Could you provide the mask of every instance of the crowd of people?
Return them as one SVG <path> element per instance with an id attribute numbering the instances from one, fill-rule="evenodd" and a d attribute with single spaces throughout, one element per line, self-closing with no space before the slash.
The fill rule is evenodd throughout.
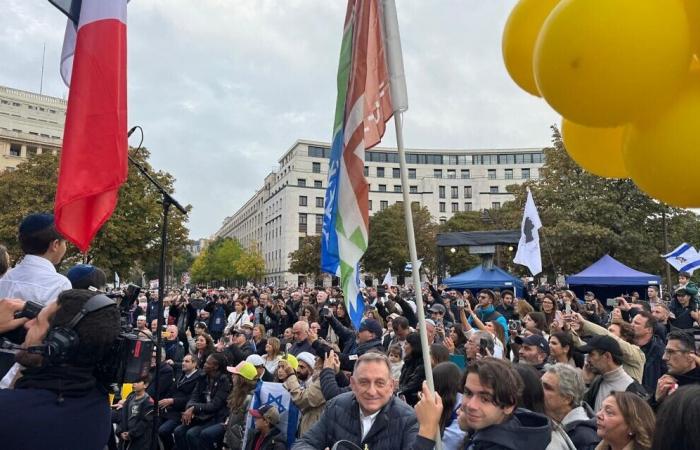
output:
<path id="1" fill-rule="evenodd" d="M 554 286 L 534 286 L 520 295 L 508 290 L 457 291 L 430 284 L 421 287 L 427 320 L 419 323 L 414 289 L 396 286 L 363 288 L 364 318 L 357 326 L 351 321 L 340 288 L 253 286 L 169 290 L 160 306 L 156 293 L 142 292 L 125 312 L 126 320 L 146 341 L 161 333 L 162 358 L 153 357 L 151 373 L 130 386 L 130 393 L 108 405 L 106 393 L 90 374 L 118 327 L 118 314 L 105 307 L 91 312 L 92 297 L 104 289 L 104 272 L 91 265 L 76 265 L 64 276 L 54 271 L 66 248 L 49 215 L 33 215 L 21 222 L 19 234 L 25 256 L 0 279 L 0 333 L 13 339 L 12 332 L 26 332 L 19 353 L 0 353 L 6 389 L 0 392 L 0 438 L 3 448 L 125 448 L 133 450 L 150 448 L 154 428 L 164 449 L 326 449 L 341 441 L 353 449 L 432 449 L 439 434 L 444 449 L 621 450 L 700 449 L 693 426 L 700 415 L 700 365 L 696 344 L 700 316 L 697 286 L 682 272 L 670 298 L 662 299 L 657 286 L 650 286 L 643 297 L 634 293 L 602 301 L 589 291 L 580 300 L 574 292 Z M 281 413 L 275 405 L 252 406 L 255 389 L 261 381 L 281 383 L 300 412 L 293 444 L 281 430 Z M 32 354 L 31 348 L 51 347 L 57 327 L 75 329 L 78 350 L 57 361 L 50 353 Z M 43 417 L 58 430 L 45 435 L 28 433 L 27 417 Z M 36 318 L 16 318 L 30 300 L 45 306 Z M 436 392 L 427 389 L 423 352 L 428 352 Z M 421 347 L 421 327 L 428 337 L 428 349 Z M 159 306 L 165 327 L 158 329 Z M 0 249 L 0 262 L 7 259 Z"/>

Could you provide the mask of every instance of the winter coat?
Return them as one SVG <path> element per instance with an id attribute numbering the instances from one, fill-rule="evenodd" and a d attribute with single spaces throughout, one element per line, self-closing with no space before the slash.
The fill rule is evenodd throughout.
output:
<path id="1" fill-rule="evenodd" d="M 414 406 L 418 400 L 417 395 L 421 390 L 423 381 L 426 379 L 424 366 L 421 355 L 412 355 L 409 359 L 405 360 L 404 363 L 399 380 L 398 393 L 399 397 L 404 396 L 405 400 L 409 405 Z"/>
<path id="2" fill-rule="evenodd" d="M 324 413 L 316 424 L 293 445 L 293 450 L 312 450 L 330 448 L 337 442 L 341 440 L 347 440 L 362 448 L 389 450 L 398 450 L 411 449 L 414 445 L 418 430 L 418 424 L 415 413 L 406 403 L 392 396 L 387 404 L 378 412 L 372 427 L 363 440 L 359 405 L 353 393 L 349 392 L 339 395 L 328 402 Z"/>
<path id="3" fill-rule="evenodd" d="M 274 427 L 268 432 L 258 450 L 287 450 L 286 440 L 278 428 Z M 256 439 L 259 435 L 259 431 L 253 430 L 248 436 L 246 443 L 245 450 L 253 450 Z"/>
<path id="4" fill-rule="evenodd" d="M 469 439 L 465 447 L 466 450 L 518 450 L 522 449 L 533 450 L 545 450 L 551 439 L 551 426 L 547 417 L 541 414 L 524 409 L 517 409 L 510 419 L 500 424 L 491 426 L 475 432 Z"/>
<path id="5" fill-rule="evenodd" d="M 321 370 L 319 378 L 322 393 L 326 401 L 330 400 L 335 397 L 350 390 L 347 379 L 342 372 L 335 374 L 334 370 L 329 368 L 325 368 Z M 343 382 L 341 386 L 340 380 Z"/>
<path id="6" fill-rule="evenodd" d="M 319 419 L 324 410 L 326 401 L 321 390 L 321 383 L 319 378 L 313 379 L 305 388 L 300 385 L 299 381 L 295 375 L 290 375 L 283 384 L 285 388 L 290 394 L 292 400 L 302 414 L 298 430 L 298 435 L 303 436 Z"/>
<path id="7" fill-rule="evenodd" d="M 169 419 L 178 420 L 181 418 L 181 413 L 184 411 L 194 389 L 199 381 L 204 375 L 202 371 L 197 371 L 188 378 L 186 378 L 184 374 L 178 379 L 172 393 L 173 404 L 168 408 L 164 416 Z"/>
<path id="8" fill-rule="evenodd" d="M 194 407 L 194 415 L 197 420 L 203 422 L 213 419 L 222 424 L 228 414 L 227 401 L 228 396 L 231 390 L 231 376 L 227 373 L 219 375 L 216 379 L 212 381 L 209 376 L 204 375 L 198 381 L 185 408 Z M 208 402 L 206 394 L 209 389 L 209 400 Z"/>
<path id="9" fill-rule="evenodd" d="M 647 392 L 651 393 L 655 392 L 658 380 L 667 370 L 666 364 L 662 358 L 665 351 L 665 344 L 658 336 L 654 335 L 647 345 L 641 347 L 641 349 L 645 355 L 646 360 L 644 364 L 642 383 Z"/>
<path id="10" fill-rule="evenodd" d="M 161 363 L 159 371 L 159 383 L 158 387 L 159 393 L 158 398 L 160 399 L 169 397 L 174 385 L 174 370 L 169 364 Z M 152 398 L 156 398 L 155 368 L 151 368 L 150 372 L 151 376 L 151 381 L 146 390 L 147 395 Z"/>
<path id="11" fill-rule="evenodd" d="M 597 434 L 596 417 L 585 402 L 583 405 L 575 408 L 568 413 L 561 422 L 562 426 L 577 450 L 594 450 L 600 439 Z"/>
<path id="12" fill-rule="evenodd" d="M 147 450 L 150 448 L 153 425 L 154 401 L 146 395 L 139 407 L 134 406 L 136 394 L 132 391 L 127 398 L 120 412 L 120 422 L 116 430 L 117 437 L 123 432 L 129 432 L 129 439 L 125 441 L 121 441 L 121 448 L 127 450 Z M 132 415 L 130 419 L 129 416 L 130 411 Z M 133 408 L 139 408 L 134 411 Z"/>

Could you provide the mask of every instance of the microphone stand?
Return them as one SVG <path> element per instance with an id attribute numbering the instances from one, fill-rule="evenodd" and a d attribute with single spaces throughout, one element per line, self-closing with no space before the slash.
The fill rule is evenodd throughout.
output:
<path id="1" fill-rule="evenodd" d="M 182 214 L 187 215 L 186 209 L 149 173 L 147 169 L 138 162 L 128 153 L 129 162 L 133 165 L 152 183 L 162 196 L 162 216 L 161 249 L 159 265 L 159 276 L 157 314 L 156 358 L 155 375 L 155 380 L 153 380 L 155 387 L 155 396 L 154 401 L 155 417 L 153 423 L 151 449 L 154 450 L 158 449 L 158 433 L 160 413 L 160 409 L 158 405 L 160 398 L 159 392 L 160 382 L 159 378 L 161 361 L 162 347 L 161 340 L 162 336 L 163 316 L 163 306 L 165 279 L 165 263 L 167 243 L 168 217 L 170 207 L 175 206 Z"/>

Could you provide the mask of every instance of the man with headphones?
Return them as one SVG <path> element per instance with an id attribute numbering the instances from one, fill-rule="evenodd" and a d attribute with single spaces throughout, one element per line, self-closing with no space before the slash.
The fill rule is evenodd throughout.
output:
<path id="1" fill-rule="evenodd" d="M 121 331 L 119 310 L 113 300 L 89 290 L 72 289 L 62 292 L 56 301 L 43 308 L 36 317 L 24 323 L 28 335 L 15 359 L 25 367 L 13 390 L 0 390 L 0 425 L 1 447 L 6 450 L 27 449 L 103 450 L 110 432 L 110 410 L 106 391 L 95 375 L 96 365 L 104 359 Z"/>

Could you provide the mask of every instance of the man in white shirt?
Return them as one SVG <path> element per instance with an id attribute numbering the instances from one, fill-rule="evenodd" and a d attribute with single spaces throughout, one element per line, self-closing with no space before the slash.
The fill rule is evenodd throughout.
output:
<path id="1" fill-rule="evenodd" d="M 60 293 L 72 287 L 68 278 L 58 273 L 54 266 L 59 264 L 66 252 L 66 241 L 58 232 L 55 227 L 53 214 L 36 213 L 26 216 L 20 224 L 18 237 L 24 256 L 20 262 L 0 279 L 0 298 L 14 298 L 38 303 L 44 306 L 55 301 Z M 0 353 L 0 377 L 4 377 L 14 362 L 14 353 Z M 20 344 L 24 339 L 24 330 L 21 328 L 3 336 Z M 0 383 L 0 387 L 6 387 L 6 382 Z"/>

